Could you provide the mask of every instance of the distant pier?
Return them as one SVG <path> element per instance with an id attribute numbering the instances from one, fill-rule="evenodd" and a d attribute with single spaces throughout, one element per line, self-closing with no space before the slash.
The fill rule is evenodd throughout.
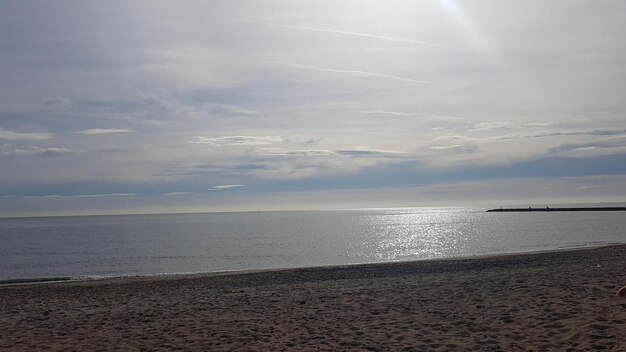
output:
<path id="1" fill-rule="evenodd" d="M 535 208 L 531 207 L 526 208 L 499 208 L 487 210 L 487 212 L 555 212 L 578 211 L 626 211 L 626 207 L 586 207 L 564 208 L 555 208 L 545 207 L 543 208 L 539 207 Z"/>

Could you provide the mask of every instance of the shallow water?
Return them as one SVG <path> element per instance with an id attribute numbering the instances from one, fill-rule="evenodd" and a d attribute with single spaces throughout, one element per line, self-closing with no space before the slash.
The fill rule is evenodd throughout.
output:
<path id="1" fill-rule="evenodd" d="M 0 219 L 0 280 L 48 277 L 97 277 L 278 268 L 411 260 L 545 250 L 626 242 L 626 212 L 542 213 L 484 213 L 485 209 L 467 208 L 398 208 L 357 210 L 143 215 Z"/>

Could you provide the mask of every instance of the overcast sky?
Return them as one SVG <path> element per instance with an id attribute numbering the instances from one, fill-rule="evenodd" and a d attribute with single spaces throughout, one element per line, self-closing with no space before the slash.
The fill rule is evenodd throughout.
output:
<path id="1" fill-rule="evenodd" d="M 0 215 L 326 208 L 396 206 L 549 203 L 568 201 L 626 201 L 626 18 L 626 2 L 617 0 L 436 1 L 0 1 Z"/>

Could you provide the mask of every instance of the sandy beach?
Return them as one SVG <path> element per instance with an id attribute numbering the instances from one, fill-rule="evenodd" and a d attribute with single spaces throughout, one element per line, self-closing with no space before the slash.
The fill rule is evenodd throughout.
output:
<path id="1" fill-rule="evenodd" d="M 80 351 L 118 350 L 273 351 L 586 351 L 598 349 L 626 351 L 626 297 L 616 297 L 617 291 L 626 284 L 626 245 L 592 249 L 502 256 L 473 259 L 446 260 L 225 274 L 215 274 L 0 286 L 0 351 L 35 351 L 39 350 Z"/>

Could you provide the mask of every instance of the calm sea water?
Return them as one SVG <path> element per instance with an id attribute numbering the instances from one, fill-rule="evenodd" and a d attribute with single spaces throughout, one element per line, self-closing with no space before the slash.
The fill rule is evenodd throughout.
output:
<path id="1" fill-rule="evenodd" d="M 599 245 L 613 243 L 626 243 L 626 212 L 500 213 L 485 213 L 483 209 L 457 208 L 402 208 L 363 210 L 271 212 L 146 215 L 0 219 L 0 280 L 49 277 L 74 277 L 78 278 L 278 268 L 427 259 L 431 258 L 458 257 Z"/>

